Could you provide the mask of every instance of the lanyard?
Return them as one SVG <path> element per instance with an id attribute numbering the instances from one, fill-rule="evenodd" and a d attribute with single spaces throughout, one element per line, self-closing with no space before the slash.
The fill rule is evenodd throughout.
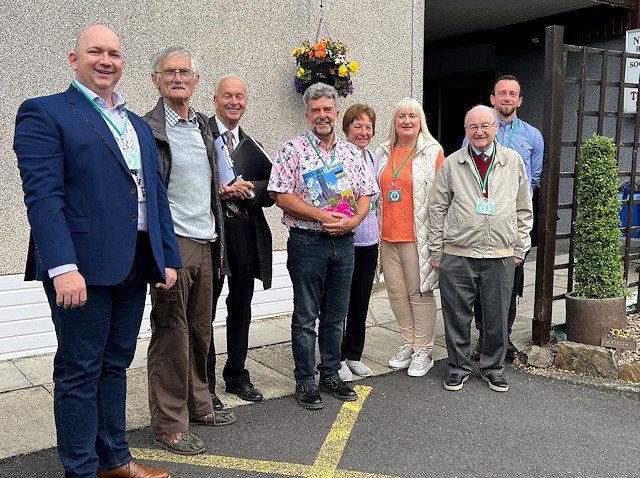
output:
<path id="1" fill-rule="evenodd" d="M 392 182 L 392 187 L 396 188 L 395 187 L 396 180 L 401 170 L 410 158 L 416 149 L 416 144 L 414 144 L 412 149 L 409 152 L 400 166 L 396 171 L 395 166 L 395 154 L 396 148 L 394 147 L 391 155 L 393 175 Z"/>
<path id="2" fill-rule="evenodd" d="M 516 118 L 512 126 L 510 134 L 508 139 L 504 146 L 508 148 L 511 142 L 513 136 L 519 125 L 519 120 L 520 119 Z M 504 141 L 504 136 L 503 139 Z"/>
<path id="3" fill-rule="evenodd" d="M 326 163 L 320 152 L 316 146 L 314 141 L 312 140 L 307 131 L 306 135 L 307 139 L 322 162 L 327 170 L 330 170 L 332 166 L 335 161 L 335 148 L 331 150 L 331 160 L 329 164 Z"/>
<path id="4" fill-rule="evenodd" d="M 109 116 L 99 107 L 95 101 L 86 94 L 86 92 L 81 89 L 74 79 L 72 83 L 73 83 L 74 87 L 84 95 L 98 111 L 113 129 L 118 136 L 121 137 L 123 136 L 127 128 L 129 120 L 127 110 L 123 108 L 124 114 L 124 125 L 122 131 L 117 128 Z"/>
<path id="5" fill-rule="evenodd" d="M 490 172 L 491 172 L 495 157 L 496 148 L 494 147 L 491 157 L 491 161 L 487 169 L 484 179 L 482 179 L 474 158 L 473 155 L 471 145 L 468 146 L 469 154 L 471 157 L 476 173 L 481 185 L 482 189 L 483 197 L 487 192 L 487 187 L 488 179 Z"/>

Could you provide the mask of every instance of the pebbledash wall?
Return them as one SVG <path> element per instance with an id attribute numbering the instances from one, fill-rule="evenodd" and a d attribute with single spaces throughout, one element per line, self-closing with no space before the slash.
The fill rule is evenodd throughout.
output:
<path id="1" fill-rule="evenodd" d="M 193 98 L 193 107 L 209 115 L 214 113 L 212 100 L 216 80 L 227 74 L 240 75 L 249 86 L 248 107 L 242 122 L 243 128 L 262 143 L 272 156 L 284 141 L 304 131 L 302 97 L 294 92 L 293 79 L 296 67 L 291 51 L 305 39 L 315 40 L 317 34 L 343 40 L 349 47 L 349 59 L 358 61 L 361 69 L 354 77 L 354 93 L 338 103 L 340 111 L 357 102 L 369 104 L 378 113 L 377 132 L 372 147 L 382 142 L 388 133 L 393 106 L 401 97 L 412 96 L 422 99 L 424 2 L 412 0 L 354 2 L 346 0 L 304 0 L 293 2 L 286 0 L 195 0 L 183 4 L 166 0 L 81 2 L 77 0 L 60 0 L 24 2 L 1 1 L 2 11 L 0 55 L 3 67 L 0 109 L 0 353 L 0 360 L 54 351 L 56 344 L 48 309 L 40 283 L 22 281 L 29 231 L 16 159 L 12 147 L 15 114 L 21 102 L 30 97 L 52 94 L 66 89 L 74 76 L 66 58 L 77 36 L 85 27 L 97 23 L 107 24 L 121 37 L 125 58 L 125 70 L 117 89 L 123 95 L 132 111 L 142 115 L 152 108 L 159 97 L 150 80 L 149 59 L 156 50 L 168 44 L 179 43 L 190 49 L 200 62 L 201 83 Z M 289 313 L 292 309 L 291 289 L 286 267 L 286 228 L 280 224 L 281 211 L 275 205 L 267 212 L 274 236 L 274 288 L 263 292 L 259 283 L 254 300 L 254 319 Z M 140 334 L 149 334 L 148 307 Z M 218 320 L 224 322 L 224 296 L 219 302 Z"/>

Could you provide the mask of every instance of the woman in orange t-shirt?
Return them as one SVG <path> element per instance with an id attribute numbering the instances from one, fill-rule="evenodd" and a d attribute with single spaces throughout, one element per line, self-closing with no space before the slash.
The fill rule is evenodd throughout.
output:
<path id="1" fill-rule="evenodd" d="M 394 109 L 389 137 L 376 152 L 378 159 L 378 179 L 381 191 L 379 202 L 379 216 L 381 223 L 381 242 L 380 246 L 381 266 L 391 307 L 400 328 L 404 342 L 388 362 L 390 366 L 396 368 L 408 368 L 408 376 L 423 376 L 433 367 L 432 349 L 434 341 L 437 308 L 433 290 L 437 285 L 437 273 L 431 266 L 427 244 L 427 220 L 428 198 L 436 172 L 445 156 L 439 143 L 429 133 L 424 112 L 419 102 L 413 98 L 403 98 Z"/>

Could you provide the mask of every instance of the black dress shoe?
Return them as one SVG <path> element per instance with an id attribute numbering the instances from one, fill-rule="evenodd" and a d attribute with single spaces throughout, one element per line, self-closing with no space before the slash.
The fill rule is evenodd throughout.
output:
<path id="1" fill-rule="evenodd" d="M 500 372 L 494 372 L 486 376 L 482 374 L 482 378 L 488 383 L 490 389 L 499 392 L 505 392 L 509 390 L 508 384 Z"/>
<path id="2" fill-rule="evenodd" d="M 226 392 L 231 393 L 236 395 L 240 398 L 246 401 L 257 402 L 263 400 L 263 394 L 259 390 L 249 383 L 238 386 L 226 386 Z"/>
<path id="3" fill-rule="evenodd" d="M 214 410 L 218 411 L 223 410 L 224 406 L 220 399 L 215 393 L 211 393 L 212 402 Z"/>
<path id="4" fill-rule="evenodd" d="M 296 384 L 295 397 L 298 404 L 303 408 L 312 410 L 324 408 L 323 407 L 322 399 L 319 393 L 318 388 L 315 383 L 313 384 Z"/>
<path id="5" fill-rule="evenodd" d="M 480 336 L 473 350 L 471 351 L 470 356 L 472 360 L 476 360 L 476 361 L 480 360 L 482 352 L 483 346 L 483 338 L 484 337 Z"/>
<path id="6" fill-rule="evenodd" d="M 340 400 L 347 401 L 353 401 L 357 400 L 357 393 L 353 389 L 348 386 L 339 378 L 338 378 L 328 382 L 320 382 L 319 386 L 319 390 L 324 391 L 330 393 L 334 397 Z"/>
<path id="7" fill-rule="evenodd" d="M 467 375 L 463 375 L 455 373 L 449 373 L 447 377 L 444 382 L 444 389 L 451 391 L 455 391 L 459 390 L 463 388 L 464 382 L 470 377 Z"/>
<path id="8" fill-rule="evenodd" d="M 510 341 L 509 341 L 507 349 L 506 358 L 509 359 L 513 360 L 518 357 L 519 353 L 519 351 L 517 347 Z"/>

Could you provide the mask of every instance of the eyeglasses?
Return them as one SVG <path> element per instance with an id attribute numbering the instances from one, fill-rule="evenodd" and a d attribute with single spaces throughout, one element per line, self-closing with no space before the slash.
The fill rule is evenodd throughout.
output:
<path id="1" fill-rule="evenodd" d="M 464 126 L 466 129 L 473 133 L 477 132 L 478 129 L 482 129 L 482 131 L 486 132 L 490 130 L 491 127 L 495 125 L 498 122 L 496 121 L 492 123 L 483 123 L 483 124 L 478 126 L 478 125 L 473 124 Z"/>
<path id="2" fill-rule="evenodd" d="M 194 74 L 193 70 L 189 69 L 163 69 L 165 70 L 155 72 L 161 74 L 162 78 L 166 80 L 173 80 L 178 72 L 183 80 L 187 80 L 191 79 Z"/>

